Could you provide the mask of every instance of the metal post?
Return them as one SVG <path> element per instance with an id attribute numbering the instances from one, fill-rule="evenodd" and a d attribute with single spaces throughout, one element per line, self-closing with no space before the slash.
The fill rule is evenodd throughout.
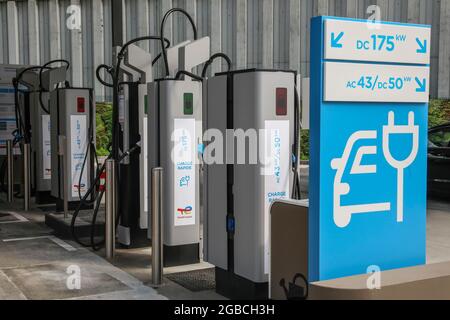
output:
<path id="1" fill-rule="evenodd" d="M 59 135 L 58 138 L 58 155 L 60 159 L 61 166 L 60 171 L 60 175 L 62 175 L 62 179 L 59 181 L 62 181 L 63 202 L 64 220 L 68 219 L 69 203 L 68 205 L 69 193 L 69 177 L 67 174 L 69 169 L 68 164 L 67 149 L 67 140 L 66 136 Z"/>
<path id="2" fill-rule="evenodd" d="M 152 168 L 151 187 L 151 201 L 152 205 L 151 209 L 152 215 L 152 280 L 153 286 L 159 286 L 162 284 L 163 270 L 163 220 L 163 168 Z"/>
<path id="3" fill-rule="evenodd" d="M 113 159 L 107 159 L 106 162 L 106 203 L 105 240 L 106 258 L 111 261 L 114 257 L 115 249 L 115 231 L 116 209 L 117 198 L 116 197 L 116 169 L 117 171 L 116 161 Z"/>
<path id="4" fill-rule="evenodd" d="M 7 174 L 8 194 L 8 202 L 11 203 L 13 202 L 14 182 L 13 165 L 14 158 L 13 155 L 13 143 L 10 139 L 7 142 Z"/>
<path id="5" fill-rule="evenodd" d="M 30 166 L 30 144 L 26 142 L 23 146 L 23 164 L 24 186 L 24 211 L 29 211 L 30 209 L 30 195 L 31 191 Z"/>

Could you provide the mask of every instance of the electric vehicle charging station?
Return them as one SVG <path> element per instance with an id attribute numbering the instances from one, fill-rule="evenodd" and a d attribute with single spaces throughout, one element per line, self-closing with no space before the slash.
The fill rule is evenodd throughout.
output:
<path id="1" fill-rule="evenodd" d="M 35 191 L 36 203 L 39 204 L 51 203 L 55 201 L 50 196 L 51 190 L 51 157 L 50 134 L 50 115 L 45 112 L 40 106 L 39 87 L 35 86 L 30 98 L 31 105 L 30 112 L 32 132 L 31 142 L 32 162 L 32 173 L 33 171 L 32 179 Z M 41 96 L 43 101 L 49 101 L 49 92 L 42 92 Z M 36 73 L 36 79 L 38 82 L 39 78 Z M 37 81 L 35 85 L 39 85 Z"/>
<path id="2" fill-rule="evenodd" d="M 374 265 L 382 271 L 426 264 L 426 185 L 428 108 L 429 94 L 430 26 L 382 22 L 376 23 L 359 20 L 328 17 L 317 17 L 312 19 L 311 44 L 311 136 L 309 231 L 309 281 L 319 281 L 366 273 Z"/>
<path id="3" fill-rule="evenodd" d="M 126 247 L 132 245 L 132 233 L 139 229 L 148 229 L 148 193 L 147 189 L 149 172 L 147 166 L 148 160 L 147 141 L 147 85 L 153 81 L 152 55 L 146 51 L 134 45 L 130 45 L 127 50 L 123 64 L 120 68 L 129 76 L 130 81 L 123 84 L 119 98 L 119 121 L 121 125 L 121 146 L 124 152 L 139 142 L 142 147 L 139 155 L 134 153 L 127 156 L 121 163 L 121 173 L 119 190 L 123 197 L 120 203 L 121 218 L 118 228 L 118 242 Z"/>
<path id="4" fill-rule="evenodd" d="M 216 291 L 226 296 L 236 298 L 268 298 L 269 261 L 270 252 L 269 243 L 270 236 L 269 213 L 271 203 L 276 200 L 290 198 L 293 190 L 293 185 L 298 186 L 297 162 L 292 159 L 297 153 L 296 135 L 298 122 L 297 75 L 295 71 L 264 70 L 253 69 L 221 73 L 208 80 L 206 86 L 205 129 L 217 129 L 227 138 L 226 147 L 226 162 L 215 163 L 214 156 L 207 145 L 203 156 L 206 164 L 205 197 L 205 260 L 216 266 Z M 235 133 L 240 129 L 246 132 L 250 129 L 255 129 L 260 142 L 245 142 L 252 135 L 245 136 L 242 147 L 235 146 Z M 255 163 L 250 163 L 245 160 L 245 164 L 237 163 L 235 152 L 245 150 L 245 159 L 252 157 L 254 152 L 263 158 Z"/>
<path id="5" fill-rule="evenodd" d="M 36 201 L 37 204 L 53 203 L 55 200 L 51 195 L 52 178 L 51 153 L 51 143 L 50 139 L 51 133 L 51 127 L 50 114 L 45 111 L 42 104 L 49 105 L 50 97 L 49 91 L 57 85 L 66 81 L 66 77 L 67 71 L 65 67 L 52 70 L 48 70 L 35 73 L 33 85 L 34 89 L 31 93 L 30 101 L 31 105 L 30 112 L 32 132 L 31 142 L 32 162 L 32 181 L 34 181 Z"/>
<path id="6" fill-rule="evenodd" d="M 56 200 L 57 211 L 62 211 L 66 200 L 70 209 L 78 205 L 81 199 L 90 187 L 94 173 L 94 155 L 92 151 L 92 144 L 95 138 L 95 110 L 92 89 L 82 88 L 52 88 L 51 84 L 59 83 L 65 68 L 62 67 L 47 71 L 44 75 L 44 83 L 49 84 L 46 88 L 50 93 L 50 119 L 51 133 L 50 137 L 51 143 L 51 194 Z M 67 198 L 65 198 L 65 188 L 67 188 Z"/>
<path id="7" fill-rule="evenodd" d="M 193 68 L 207 61 L 210 57 L 210 41 L 208 36 L 194 41 L 186 42 L 174 49 L 168 49 L 171 53 L 178 49 L 178 54 L 174 53 L 169 61 L 169 56 L 165 52 L 166 72 L 168 77 L 156 80 L 148 85 L 148 168 L 163 167 L 165 176 L 164 193 L 164 215 L 163 232 L 164 236 L 163 247 L 164 267 L 198 263 L 200 259 L 200 180 L 198 146 L 202 144 L 202 82 L 198 79 L 194 79 L 189 75 Z M 184 80 L 179 77 L 182 73 L 187 75 Z M 177 68 L 174 61 L 178 57 Z M 170 73 L 178 70 L 177 75 Z"/>

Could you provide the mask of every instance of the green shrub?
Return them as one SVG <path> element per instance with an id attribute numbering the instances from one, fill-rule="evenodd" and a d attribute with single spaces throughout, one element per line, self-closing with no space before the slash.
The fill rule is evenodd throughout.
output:
<path id="1" fill-rule="evenodd" d="M 110 152 L 109 151 L 109 146 L 111 142 L 112 138 L 112 105 L 107 103 L 97 103 L 96 108 L 96 136 L 97 156 L 108 156 Z"/>
<path id="2" fill-rule="evenodd" d="M 430 101 L 429 110 L 429 126 L 430 128 L 446 123 L 450 121 L 450 101 L 448 100 L 432 100 Z"/>

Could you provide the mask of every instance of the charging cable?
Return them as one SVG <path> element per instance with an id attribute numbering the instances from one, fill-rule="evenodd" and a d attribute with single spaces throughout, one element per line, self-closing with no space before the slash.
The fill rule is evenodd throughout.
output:
<path id="1" fill-rule="evenodd" d="M 185 10 L 178 8 L 174 8 L 167 11 L 167 12 L 164 16 L 161 23 L 160 31 L 161 33 L 160 38 L 162 50 L 162 53 L 164 61 L 166 73 L 167 78 L 170 74 L 169 69 L 169 65 L 168 60 L 166 48 L 165 49 L 163 38 L 164 40 L 164 33 L 165 25 L 167 20 L 170 15 L 176 12 L 179 12 L 183 14 L 189 21 L 192 27 L 194 36 L 194 40 L 197 40 L 198 35 L 197 32 L 197 28 L 193 19 Z"/>

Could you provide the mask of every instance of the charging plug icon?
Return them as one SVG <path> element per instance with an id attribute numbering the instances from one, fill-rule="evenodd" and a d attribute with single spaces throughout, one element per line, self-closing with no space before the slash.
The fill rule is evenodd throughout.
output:
<path id="1" fill-rule="evenodd" d="M 415 123 L 415 117 L 414 112 L 410 112 L 408 116 L 408 125 L 395 125 L 395 113 L 391 111 L 388 116 L 388 125 L 383 127 L 383 154 L 390 166 L 397 169 L 397 222 L 403 222 L 404 210 L 404 170 L 413 164 L 417 156 L 419 147 L 419 127 Z M 394 159 L 390 150 L 390 136 L 395 134 L 412 135 L 412 150 L 409 156 L 403 160 Z"/>

